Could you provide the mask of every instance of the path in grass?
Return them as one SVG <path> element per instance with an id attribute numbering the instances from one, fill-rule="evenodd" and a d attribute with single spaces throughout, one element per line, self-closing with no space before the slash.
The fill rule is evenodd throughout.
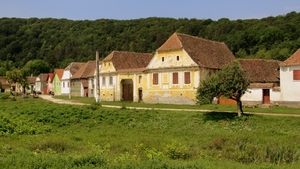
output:
<path id="1" fill-rule="evenodd" d="M 179 109 L 161 108 L 154 108 L 136 107 L 127 107 L 126 105 L 126 109 L 146 110 L 157 110 L 176 111 L 181 111 L 200 112 L 214 112 L 215 110 L 194 109 Z M 81 103 L 77 101 L 71 100 L 60 99 L 54 98 L 50 95 L 40 95 L 40 98 L 51 101 L 52 102 L 60 104 L 64 104 L 81 105 L 91 105 L 89 104 Z M 253 114 L 260 115 L 279 116 L 285 116 L 296 117 L 300 117 L 300 114 L 289 114 L 271 113 L 267 113 L 249 112 L 244 112 L 244 114 Z M 122 108 L 122 106 L 104 105 L 102 105 L 102 107 L 113 108 Z M 222 112 L 230 113 L 234 113 L 236 112 L 228 111 L 223 111 Z"/>
<path id="2" fill-rule="evenodd" d="M 39 95 L 40 98 L 56 103 L 61 104 L 65 104 L 80 105 L 90 105 L 88 104 L 82 103 L 72 100 L 67 100 L 54 98 L 50 95 Z"/>

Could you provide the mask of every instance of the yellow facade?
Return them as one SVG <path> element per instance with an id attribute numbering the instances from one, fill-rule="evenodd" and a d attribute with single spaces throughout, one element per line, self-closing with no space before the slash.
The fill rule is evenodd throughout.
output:
<path id="1" fill-rule="evenodd" d="M 112 63 L 113 62 L 105 62 L 107 63 L 102 63 L 102 66 L 100 72 L 100 99 L 103 101 L 120 101 L 124 99 L 123 86 L 125 84 L 132 84 L 132 98 L 134 102 L 140 101 L 139 92 L 145 88 L 146 75 L 140 72 L 135 72 L 117 73 Z"/>
<path id="2" fill-rule="evenodd" d="M 103 101 L 112 101 L 116 100 L 116 87 L 114 81 L 115 83 L 116 75 L 116 71 L 111 61 L 107 61 L 102 63 L 100 71 L 100 99 Z"/>
<path id="3" fill-rule="evenodd" d="M 182 104 L 196 104 L 196 93 L 199 86 L 201 80 L 206 78 L 206 76 L 210 74 L 211 70 L 210 69 L 200 68 L 190 57 L 183 49 L 181 50 L 171 51 L 157 52 L 147 68 L 147 74 L 146 87 L 143 94 L 143 99 L 145 102 L 156 103 Z M 153 80 L 154 74 L 158 74 L 158 84 L 153 84 L 154 78 Z M 188 73 L 189 78 L 185 77 Z"/>

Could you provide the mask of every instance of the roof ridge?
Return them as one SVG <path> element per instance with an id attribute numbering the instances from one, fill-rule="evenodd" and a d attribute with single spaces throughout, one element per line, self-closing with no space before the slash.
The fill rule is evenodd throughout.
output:
<path id="1" fill-rule="evenodd" d="M 183 36 L 184 36 L 192 38 L 196 38 L 204 41 L 207 41 L 215 43 L 225 44 L 225 42 L 216 41 L 214 40 L 206 39 L 202 37 L 185 34 L 181 33 L 174 32 L 178 35 Z"/>

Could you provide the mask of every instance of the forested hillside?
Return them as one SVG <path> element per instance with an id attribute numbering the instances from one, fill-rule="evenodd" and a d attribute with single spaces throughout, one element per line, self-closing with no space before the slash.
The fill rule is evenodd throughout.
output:
<path id="1" fill-rule="evenodd" d="M 173 32 L 178 32 L 201 37 L 208 39 L 225 42 L 236 57 L 243 58 L 259 58 L 284 60 L 297 50 L 300 46 L 300 13 L 292 12 L 283 16 L 269 17 L 261 19 L 235 20 L 231 20 L 224 18 L 214 21 L 210 19 L 190 19 L 182 18 L 178 19 L 168 18 L 155 18 L 157 17 L 131 20 L 113 20 L 107 19 L 76 21 L 64 19 L 58 19 L 46 18 L 42 19 L 34 18 L 27 19 L 15 18 L 0 18 L 0 76 L 5 74 L 7 70 L 23 67 L 29 60 L 40 59 L 48 62 L 51 68 L 65 68 L 71 61 L 86 61 L 95 59 L 95 51 L 98 50 L 103 58 L 113 50 L 117 50 L 141 52 L 154 52 Z"/>

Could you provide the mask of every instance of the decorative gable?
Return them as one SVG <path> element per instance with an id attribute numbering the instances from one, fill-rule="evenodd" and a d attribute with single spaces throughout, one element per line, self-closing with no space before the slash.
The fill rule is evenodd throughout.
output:
<path id="1" fill-rule="evenodd" d="M 162 46 L 157 49 L 155 56 L 150 63 L 147 68 L 151 69 L 155 68 L 174 67 L 181 67 L 190 66 L 188 67 L 197 66 L 213 69 L 221 69 L 225 65 L 231 62 L 236 59 L 235 57 L 228 48 L 225 43 L 208 40 L 194 36 L 187 35 L 178 33 L 174 33 Z"/>
<path id="2" fill-rule="evenodd" d="M 289 66 L 296 65 L 300 65 L 300 49 L 298 49 L 295 53 L 283 62 L 279 65 L 281 66 Z"/>

